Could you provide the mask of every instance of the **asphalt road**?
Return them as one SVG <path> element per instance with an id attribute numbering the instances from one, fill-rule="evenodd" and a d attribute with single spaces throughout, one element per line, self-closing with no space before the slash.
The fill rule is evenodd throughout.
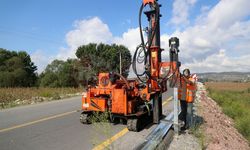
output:
<path id="1" fill-rule="evenodd" d="M 79 116 L 81 112 L 76 110 L 80 110 L 81 102 L 81 97 L 76 97 L 58 101 L 49 102 L 33 105 L 24 106 L 3 110 L 0 111 L 0 150 L 11 150 L 15 149 L 20 150 L 34 150 L 32 149 L 41 150 L 49 149 L 58 150 L 68 149 L 73 150 L 86 150 L 91 149 L 98 145 L 104 141 L 115 135 L 126 128 L 126 125 L 116 124 L 118 125 L 108 124 L 100 124 L 84 125 L 79 122 Z M 167 99 L 168 97 L 172 96 L 172 92 L 171 88 L 168 92 L 163 95 L 163 100 Z M 118 139 L 115 141 L 119 141 L 119 137 Z"/>

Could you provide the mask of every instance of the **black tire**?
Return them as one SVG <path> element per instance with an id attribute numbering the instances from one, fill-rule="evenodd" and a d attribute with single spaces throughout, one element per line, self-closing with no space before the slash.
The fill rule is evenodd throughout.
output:
<path id="1" fill-rule="evenodd" d="M 114 118 L 109 120 L 111 121 L 109 122 L 113 123 L 113 125 L 119 124 L 120 122 L 119 123 L 119 118 Z"/>
<path id="2" fill-rule="evenodd" d="M 120 123 L 123 123 L 121 124 L 126 125 L 127 124 L 127 120 L 125 119 L 120 119 Z"/>
<path id="3" fill-rule="evenodd" d="M 129 131 L 132 131 L 132 119 L 128 119 L 127 122 L 127 127 Z"/>
<path id="4" fill-rule="evenodd" d="M 141 127 L 140 119 L 136 118 L 132 119 L 128 119 L 127 123 L 127 127 L 129 131 L 133 131 L 136 132 L 140 131 Z"/>
<path id="5" fill-rule="evenodd" d="M 80 122 L 84 124 L 90 124 L 91 123 L 90 120 L 90 114 L 85 113 L 81 113 L 80 118 Z"/>

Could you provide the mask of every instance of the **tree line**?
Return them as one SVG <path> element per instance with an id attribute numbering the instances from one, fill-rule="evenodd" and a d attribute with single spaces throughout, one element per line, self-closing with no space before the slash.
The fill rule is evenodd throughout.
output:
<path id="1" fill-rule="evenodd" d="M 92 43 L 80 46 L 76 51 L 76 59 L 69 59 L 65 61 L 61 60 L 54 60 L 49 64 L 47 66 L 44 71 L 40 74 L 37 73 L 37 67 L 32 61 L 29 54 L 24 51 L 15 52 L 0 48 L 0 87 L 41 87 L 74 87 L 85 86 L 94 82 L 97 80 L 97 74 L 100 72 L 119 72 L 119 66 L 120 60 L 119 58 L 120 52 L 122 57 L 121 61 L 122 63 L 122 75 L 126 77 L 128 76 L 130 64 L 131 64 L 131 55 L 129 50 L 125 46 L 121 45 L 111 44 L 113 45 L 103 44 L 99 44 Z"/>

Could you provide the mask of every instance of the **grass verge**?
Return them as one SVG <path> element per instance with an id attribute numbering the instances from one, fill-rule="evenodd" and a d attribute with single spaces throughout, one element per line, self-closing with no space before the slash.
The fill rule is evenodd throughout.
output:
<path id="1" fill-rule="evenodd" d="M 0 88 L 0 109 L 8 108 L 17 106 L 22 105 L 37 103 L 45 101 L 56 100 L 67 97 L 70 97 L 76 95 L 76 93 L 80 94 L 83 90 L 79 88 L 37 88 L 33 87 L 35 88 Z"/>

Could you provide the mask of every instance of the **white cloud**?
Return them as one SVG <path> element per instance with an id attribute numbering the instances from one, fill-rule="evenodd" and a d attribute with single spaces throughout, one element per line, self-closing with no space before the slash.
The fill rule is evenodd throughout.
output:
<path id="1" fill-rule="evenodd" d="M 133 54 L 136 48 L 140 43 L 141 42 L 140 39 L 139 28 L 131 28 L 133 29 L 128 29 L 128 31 L 124 33 L 123 34 L 121 37 L 116 37 L 113 39 L 113 43 L 120 44 L 127 46 L 128 48 L 131 52 Z"/>
<path id="2" fill-rule="evenodd" d="M 37 50 L 31 54 L 31 57 L 32 63 L 33 61 L 36 66 L 37 64 L 37 70 L 38 68 L 37 72 L 40 73 L 43 71 L 44 71 L 44 70 L 49 63 L 53 60 L 53 57 L 51 56 L 47 56 L 47 54 L 46 54 L 41 50 Z"/>
<path id="3" fill-rule="evenodd" d="M 177 25 L 184 25 L 182 24 L 186 25 L 189 24 L 189 19 L 188 21 L 190 7 L 194 5 L 196 2 L 196 0 L 175 0 L 173 4 L 173 8 L 172 13 L 173 15 L 170 21 L 170 23 Z"/>
<path id="4" fill-rule="evenodd" d="M 140 28 L 132 28 L 127 30 L 129 31 L 122 33 L 124 34 L 120 37 L 114 37 L 109 29 L 108 25 L 104 23 L 101 19 L 97 17 L 94 17 L 89 19 L 76 21 L 74 25 L 74 29 L 70 31 L 66 34 L 66 42 L 68 47 L 64 47 L 60 48 L 60 50 L 57 56 L 58 59 L 62 59 L 64 60 L 68 58 L 76 57 L 75 54 L 76 50 L 79 46 L 91 43 L 101 43 L 112 44 L 110 43 L 122 44 L 126 46 L 132 52 L 130 53 L 134 53 L 135 50 L 137 45 L 140 44 L 139 29 Z"/>
<path id="5" fill-rule="evenodd" d="M 236 71 L 240 71 L 238 72 L 245 71 L 249 71 L 250 69 L 250 65 L 247 64 L 250 64 L 250 55 L 246 55 L 238 57 L 228 57 L 226 54 L 226 50 L 222 49 L 218 52 L 219 53 L 213 54 L 209 56 L 203 60 L 194 60 L 194 62 L 184 64 L 183 68 L 191 68 L 189 69 L 194 70 L 197 72 L 208 72 L 208 71 L 217 72 Z"/>
<path id="6" fill-rule="evenodd" d="M 74 25 L 74 29 L 70 31 L 66 34 L 66 42 L 68 46 L 67 48 L 61 48 L 59 53 L 57 57 L 59 59 L 65 59 L 75 57 L 75 53 L 77 48 L 82 45 L 90 43 L 109 43 L 113 40 L 112 33 L 111 33 L 107 24 L 103 23 L 101 19 L 97 17 L 95 17 L 88 19 L 75 21 Z"/>
<path id="7" fill-rule="evenodd" d="M 250 5 L 249 0 L 237 0 L 232 1 L 228 0 L 221 0 L 217 5 L 210 9 L 206 8 L 201 9 L 201 15 L 197 17 L 195 25 L 188 27 L 181 32 L 177 30 L 171 36 L 176 36 L 180 38 L 180 48 L 181 52 L 180 54 L 181 60 L 184 64 L 183 67 L 191 67 L 194 72 L 207 71 L 228 71 L 232 70 L 245 71 L 250 71 L 246 64 L 240 63 L 240 60 L 245 60 L 250 59 L 250 55 L 248 55 L 250 51 L 249 43 L 250 41 L 250 20 L 243 20 L 250 16 Z M 244 47 L 244 49 L 240 49 L 240 53 L 236 56 L 239 47 Z M 222 53 L 222 49 L 226 49 L 226 53 Z"/>
<path id="8" fill-rule="evenodd" d="M 237 20 L 240 20 L 250 14 L 250 4 L 249 0 L 221 0 L 209 13 L 207 19 L 207 23 L 209 23 L 209 26 L 214 27 L 214 28 L 221 27 L 223 28 L 228 27 L 232 24 Z"/>
<path id="9" fill-rule="evenodd" d="M 74 27 L 75 29 L 71 31 L 68 32 L 66 36 L 66 40 L 69 46 L 72 47 L 77 47 L 83 44 L 87 44 L 93 42 L 101 43 L 101 42 L 105 43 L 109 42 L 109 40 L 112 36 L 112 34 L 109 29 L 108 25 L 102 22 L 99 17 L 95 17 L 90 19 L 84 20 L 80 20 L 75 22 Z"/>

